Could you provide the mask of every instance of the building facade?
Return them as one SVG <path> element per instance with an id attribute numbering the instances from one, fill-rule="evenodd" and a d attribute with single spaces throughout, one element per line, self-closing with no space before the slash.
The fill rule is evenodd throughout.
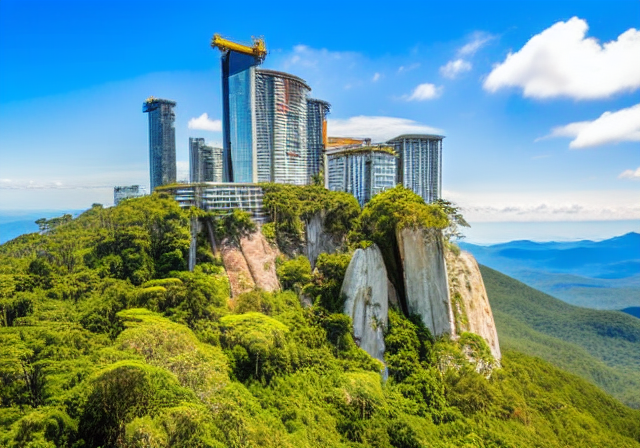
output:
<path id="1" fill-rule="evenodd" d="M 322 151 L 325 147 L 326 117 L 330 105 L 323 101 L 307 98 L 311 89 L 302 79 L 287 73 L 270 70 L 259 69 L 260 59 L 253 55 L 229 50 L 222 53 L 223 113 L 223 178 L 224 182 L 247 183 L 272 182 L 302 185 L 310 183 L 312 176 L 319 173 L 322 165 Z"/>
<path id="2" fill-rule="evenodd" d="M 198 207 L 206 211 L 213 211 L 221 213 L 231 213 L 235 209 L 243 210 L 251 214 L 252 219 L 256 222 L 263 223 L 268 221 L 268 216 L 263 207 L 263 192 L 262 188 L 254 184 L 230 183 L 200 183 L 191 185 L 185 184 L 169 189 L 182 208 Z"/>
<path id="3" fill-rule="evenodd" d="M 311 89 L 302 79 L 286 73 L 269 70 L 257 69 L 256 74 L 256 105 L 257 181 L 295 184 L 302 185 L 309 183 L 308 172 L 309 152 L 307 126 L 307 96 Z"/>
<path id="4" fill-rule="evenodd" d="M 426 203 L 431 203 L 441 198 L 442 190 L 442 141 L 445 136 L 423 134 L 400 135 L 388 142 L 394 149 L 398 157 L 398 175 L 397 182 L 410 189 L 422 197 Z"/>
<path id="5" fill-rule="evenodd" d="M 203 138 L 189 138 L 190 170 L 190 183 L 209 182 L 223 182 L 223 149 L 205 145 Z"/>
<path id="6" fill-rule="evenodd" d="M 327 116 L 330 110 L 330 104 L 325 101 L 309 98 L 307 101 L 307 138 L 308 150 L 307 173 L 307 178 L 312 179 L 320 174 L 324 170 L 323 156 L 328 143 L 327 130 Z"/>
<path id="7" fill-rule="evenodd" d="M 255 91 L 255 70 L 260 61 L 256 57 L 234 51 L 227 51 L 222 54 L 223 121 L 223 174 L 225 182 L 257 182 L 257 175 L 256 142 L 254 137 L 256 128 Z"/>
<path id="8" fill-rule="evenodd" d="M 145 195 L 145 189 L 137 185 L 133 185 L 129 186 L 114 186 L 114 205 L 118 205 L 122 200 L 139 197 Z"/>
<path id="9" fill-rule="evenodd" d="M 173 109 L 176 105 L 176 102 L 169 100 L 150 97 L 143 104 L 143 112 L 149 114 L 149 148 L 150 170 L 150 190 L 153 191 L 157 186 L 169 184 L 176 182 L 176 155 L 175 132 L 174 121 L 175 123 L 175 114 Z"/>
<path id="10" fill-rule="evenodd" d="M 396 185 L 397 165 L 397 158 L 390 146 L 362 146 L 360 147 L 329 150 L 326 155 L 327 163 L 326 181 L 328 190 L 337 191 L 344 191 L 354 195 L 362 207 L 375 195 Z"/>

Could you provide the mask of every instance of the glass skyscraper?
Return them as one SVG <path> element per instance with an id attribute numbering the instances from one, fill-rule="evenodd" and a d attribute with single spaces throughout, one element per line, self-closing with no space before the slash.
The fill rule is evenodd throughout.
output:
<path id="1" fill-rule="evenodd" d="M 176 161 L 175 128 L 174 129 L 175 115 L 173 109 L 176 105 L 176 102 L 169 100 L 150 97 L 143 104 L 143 112 L 149 114 L 149 137 L 150 171 L 150 190 L 153 191 L 157 186 L 169 184 L 176 182 Z"/>
<path id="2" fill-rule="evenodd" d="M 223 182 L 223 152 L 222 148 L 218 148 L 205 145 L 204 138 L 189 138 L 190 170 L 190 183 L 211 182 Z"/>
<path id="3" fill-rule="evenodd" d="M 287 73 L 256 68 L 261 62 L 256 56 L 226 49 L 222 55 L 223 119 L 223 181 L 241 183 L 276 182 L 302 185 L 309 184 L 312 176 L 319 173 L 322 162 L 322 152 L 325 146 L 326 118 L 330 105 L 324 101 L 308 99 L 310 88 L 304 80 Z"/>
<path id="4" fill-rule="evenodd" d="M 308 161 L 309 155 L 307 125 L 307 95 L 311 89 L 302 79 L 286 73 L 269 70 L 257 69 L 256 74 L 256 127 L 258 182 L 271 182 L 303 185 L 309 183 L 308 173 Z"/>
<path id="5" fill-rule="evenodd" d="M 442 161 L 442 141 L 445 136 L 421 134 L 400 135 L 387 143 L 392 145 L 398 155 L 398 182 L 421 196 L 425 202 L 430 203 L 440 198 L 442 181 L 441 177 Z"/>
<path id="6" fill-rule="evenodd" d="M 392 148 L 385 146 L 364 146 L 362 147 L 328 150 L 327 155 L 327 189 L 334 191 L 343 191 L 353 194 L 362 207 L 375 195 L 396 185 L 396 178 L 397 160 Z"/>
<path id="7" fill-rule="evenodd" d="M 330 110 L 330 106 L 328 102 L 316 99 L 309 98 L 307 101 L 307 119 L 308 149 L 307 178 L 310 179 L 319 174 L 323 168 L 323 154 L 328 142 L 327 131 L 327 122 L 326 117 Z"/>
<path id="8" fill-rule="evenodd" d="M 255 67 L 259 62 L 254 56 L 232 51 L 223 52 L 222 60 L 223 116 L 223 157 L 224 161 L 223 172 L 225 182 L 238 182 L 247 183 L 257 182 L 257 169 L 255 131 L 256 127 L 255 94 Z"/>

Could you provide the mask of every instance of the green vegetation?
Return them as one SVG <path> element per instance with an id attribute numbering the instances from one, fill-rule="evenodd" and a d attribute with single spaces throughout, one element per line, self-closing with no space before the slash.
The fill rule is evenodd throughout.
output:
<path id="1" fill-rule="evenodd" d="M 323 214 L 323 224 L 326 231 L 338 238 L 344 238 L 352 229 L 356 220 L 360 214 L 360 206 L 353 195 L 343 192 L 328 191 L 320 185 L 299 186 L 269 183 L 271 184 L 260 184 L 264 191 L 263 203 L 271 218 L 273 224 L 276 241 L 281 248 L 300 243 L 304 230 L 304 221 L 308 221 L 318 214 Z"/>
<path id="2" fill-rule="evenodd" d="M 488 356 L 485 343 L 472 335 L 464 335 L 459 342 L 433 338 L 418 320 L 392 310 L 386 334 L 388 381 L 381 380 L 382 365 L 356 346 L 349 317 L 340 313 L 339 287 L 350 258 L 348 254 L 322 255 L 312 273 L 305 258 L 286 261 L 279 266 L 279 274 L 291 290 L 275 293 L 252 291 L 229 301 L 228 281 L 216 258 L 198 265 L 193 273 L 185 271 L 184 259 L 189 245 L 189 213 L 164 196 L 156 195 L 126 201 L 114 208 L 93 207 L 79 217 L 38 234 L 25 235 L 0 247 L 0 446 L 11 448 L 94 447 L 142 448 L 225 447 L 578 447 L 640 447 L 640 412 L 620 404 L 589 383 L 538 359 L 506 350 L 502 367 L 487 378 L 463 354 L 471 349 L 477 359 Z M 346 234 L 358 225 L 348 212 L 331 224 Z M 316 305 L 303 309 L 298 293 L 313 295 Z M 444 217 L 434 211 L 421 217 L 444 225 Z M 386 219 L 377 208 L 373 220 L 379 230 Z"/>
<path id="3" fill-rule="evenodd" d="M 640 320 L 621 312 L 586 309 L 567 304 L 489 268 L 481 265 L 481 271 L 496 322 L 501 346 L 544 359 L 597 385 L 624 403 L 640 409 Z"/>

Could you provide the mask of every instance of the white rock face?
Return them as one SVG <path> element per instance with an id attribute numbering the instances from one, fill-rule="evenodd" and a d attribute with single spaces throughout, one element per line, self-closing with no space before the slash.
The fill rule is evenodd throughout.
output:
<path id="1" fill-rule="evenodd" d="M 441 232 L 433 229 L 426 230 L 406 228 L 396 232 L 403 267 L 407 306 L 409 313 L 415 313 L 421 316 L 423 323 L 431 332 L 433 336 L 439 336 L 445 333 L 455 336 L 455 327 L 453 313 L 450 301 L 446 267 Z"/>
<path id="2" fill-rule="evenodd" d="M 313 269 L 320 253 L 326 253 L 333 254 L 341 246 L 341 242 L 336 240 L 334 236 L 324 231 L 323 224 L 324 219 L 321 213 L 316 213 L 312 218 L 305 223 L 305 235 L 306 241 L 305 254 L 309 260 Z"/>
<path id="3" fill-rule="evenodd" d="M 450 294 L 458 333 L 467 332 L 475 333 L 485 339 L 493 356 L 498 362 L 501 358 L 501 354 L 496 327 L 482 277 L 476 260 L 470 253 L 463 251 L 457 256 L 449 250 L 446 256 L 448 271 Z"/>
<path id="4" fill-rule="evenodd" d="M 353 322 L 354 338 L 359 346 L 373 357 L 383 362 L 385 349 L 383 329 L 387 325 L 388 313 L 388 296 L 389 296 L 386 270 L 380 250 L 375 244 L 365 249 L 357 249 L 354 253 L 346 272 L 341 291 L 347 298 L 344 305 L 344 313 L 350 316 Z"/>

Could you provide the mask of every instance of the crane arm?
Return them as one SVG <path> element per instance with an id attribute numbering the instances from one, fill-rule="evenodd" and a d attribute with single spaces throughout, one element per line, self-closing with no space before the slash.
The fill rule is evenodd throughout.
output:
<path id="1" fill-rule="evenodd" d="M 253 38 L 253 46 L 242 45 L 223 38 L 218 34 L 214 34 L 211 44 L 212 48 L 217 48 L 221 51 L 233 51 L 253 56 L 262 61 L 266 56 L 267 52 L 265 43 L 262 38 Z"/>

